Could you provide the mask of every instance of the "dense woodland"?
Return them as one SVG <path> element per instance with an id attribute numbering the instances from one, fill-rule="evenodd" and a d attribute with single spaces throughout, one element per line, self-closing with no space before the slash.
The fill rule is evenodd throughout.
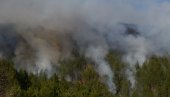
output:
<path id="1" fill-rule="evenodd" d="M 26 71 L 22 70 L 17 71 L 17 70 L 13 68 L 13 62 L 9 59 L 4 59 L 0 61 L 0 97 L 170 97 L 170 61 L 168 57 L 158 57 L 154 56 L 149 59 L 144 63 L 142 67 L 136 64 L 136 72 L 135 76 L 136 82 L 136 86 L 133 88 L 129 87 L 131 86 L 125 74 L 125 69 L 127 65 L 121 61 L 121 55 L 111 52 L 107 55 L 106 60 L 110 63 L 115 75 L 114 80 L 116 84 L 117 89 L 117 93 L 113 95 L 102 82 L 99 76 L 95 71 L 93 67 L 93 63 L 87 62 L 83 56 L 78 56 L 73 59 L 65 61 L 59 62 L 62 64 L 59 71 L 60 71 L 58 75 L 54 75 L 48 78 L 44 72 L 40 73 L 39 75 L 29 74 Z M 71 76 L 71 81 L 67 81 L 65 76 Z"/>

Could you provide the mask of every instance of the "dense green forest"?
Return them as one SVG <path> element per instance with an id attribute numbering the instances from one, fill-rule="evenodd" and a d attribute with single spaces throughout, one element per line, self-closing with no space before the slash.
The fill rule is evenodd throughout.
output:
<path id="1" fill-rule="evenodd" d="M 122 62 L 119 55 L 111 52 L 107 56 L 106 60 L 110 63 L 115 75 L 114 80 L 116 84 L 117 90 L 116 94 L 113 95 L 101 81 L 100 77 L 95 71 L 92 63 L 88 63 L 84 58 L 79 56 L 71 60 L 61 62 L 61 66 L 59 71 L 60 71 L 58 75 L 54 75 L 48 78 L 44 72 L 40 73 L 39 75 L 29 74 L 26 71 L 22 70 L 17 71 L 17 70 L 13 68 L 13 62 L 9 59 L 4 59 L 0 61 L 0 97 L 170 97 L 170 60 L 166 57 L 158 57 L 154 56 L 147 60 L 142 66 L 136 65 L 136 72 L 135 76 L 136 80 L 136 86 L 133 88 L 130 87 L 130 83 L 127 79 L 125 72 L 126 64 Z M 68 75 L 72 77 L 72 81 L 66 81 L 65 75 Z"/>

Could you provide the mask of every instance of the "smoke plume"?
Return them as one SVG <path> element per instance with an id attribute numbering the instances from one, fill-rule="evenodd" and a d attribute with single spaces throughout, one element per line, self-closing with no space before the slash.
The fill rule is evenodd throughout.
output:
<path id="1" fill-rule="evenodd" d="M 128 80 L 130 80 L 133 88 L 135 84 L 134 74 L 135 72 L 135 64 L 138 63 L 142 66 L 146 59 L 153 55 L 161 56 L 170 52 L 170 18 L 169 20 L 170 3 L 166 1 L 157 3 L 153 0 L 80 0 L 1 0 L 0 3 L 0 58 L 13 57 L 16 69 L 24 69 L 35 74 L 39 74 L 41 72 L 46 72 L 49 76 L 55 73 L 59 73 L 56 69 L 60 67 L 59 60 L 64 60 L 73 57 L 72 50 L 76 43 L 77 52 L 81 54 L 94 63 L 96 67 L 95 69 L 98 74 L 104 79 L 104 83 L 108 86 L 111 92 L 115 93 L 114 74 L 105 58 L 109 50 L 119 50 L 123 52 L 122 60 L 128 65 L 126 71 Z"/>

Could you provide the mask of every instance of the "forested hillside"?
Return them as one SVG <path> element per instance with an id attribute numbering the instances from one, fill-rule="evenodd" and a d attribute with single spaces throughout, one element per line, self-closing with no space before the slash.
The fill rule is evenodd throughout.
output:
<path id="1" fill-rule="evenodd" d="M 53 75 L 49 77 L 44 73 L 40 73 L 39 75 L 29 74 L 22 70 L 17 71 L 13 67 L 13 62 L 8 59 L 4 59 L 0 61 L 0 97 L 170 97 L 170 62 L 168 57 L 158 57 L 154 56 L 145 62 L 141 67 L 136 63 L 136 76 L 135 74 L 136 83 L 134 87 L 132 88 L 129 81 L 127 80 L 125 72 L 125 63 L 122 62 L 119 55 L 112 52 L 110 52 L 107 56 L 106 60 L 110 63 L 114 72 L 114 81 L 116 84 L 117 89 L 116 90 L 116 94 L 112 94 L 102 82 L 102 80 L 99 76 L 95 71 L 93 67 L 95 65 L 92 63 L 88 63 L 84 58 L 80 56 L 68 61 L 61 62 L 62 66 L 58 74 Z"/>
<path id="2" fill-rule="evenodd" d="M 0 0 L 0 97 L 170 97 L 170 0 Z"/>

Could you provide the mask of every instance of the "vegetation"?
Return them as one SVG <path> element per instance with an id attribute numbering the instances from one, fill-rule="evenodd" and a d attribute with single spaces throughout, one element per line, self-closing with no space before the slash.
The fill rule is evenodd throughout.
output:
<path id="1" fill-rule="evenodd" d="M 119 54 L 112 53 L 111 51 L 105 59 L 110 63 L 115 75 L 114 80 L 116 84 L 117 88 L 117 93 L 114 95 L 108 91 L 107 87 L 103 84 L 99 76 L 95 71 L 92 65 L 86 61 L 83 57 L 78 57 L 69 61 L 65 61 L 61 62 L 60 76 L 54 75 L 49 78 L 44 73 L 38 74 L 40 75 L 29 74 L 23 70 L 18 71 L 13 68 L 13 63 L 8 60 L 0 60 L 0 97 L 170 97 L 170 60 L 166 57 L 158 57 L 154 56 L 145 62 L 142 67 L 136 66 L 137 71 L 136 76 L 136 88 L 130 88 L 130 83 L 127 79 L 125 75 L 125 64 L 121 60 Z M 70 75 L 71 79 L 68 81 L 65 77 Z"/>

